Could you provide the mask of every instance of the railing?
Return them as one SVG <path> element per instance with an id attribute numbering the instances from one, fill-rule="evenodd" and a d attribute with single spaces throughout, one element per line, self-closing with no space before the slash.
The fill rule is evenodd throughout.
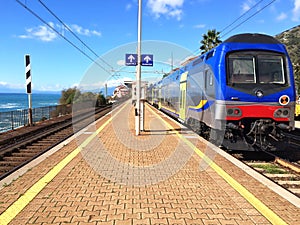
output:
<path id="1" fill-rule="evenodd" d="M 15 129 L 24 126 L 28 125 L 28 109 L 25 109 L 21 110 L 4 112 L 0 112 L 0 133 Z M 70 105 L 55 105 L 57 106 L 53 106 L 41 107 L 32 109 L 32 119 L 33 123 L 39 122 L 69 114 L 72 112 L 72 106 Z"/>

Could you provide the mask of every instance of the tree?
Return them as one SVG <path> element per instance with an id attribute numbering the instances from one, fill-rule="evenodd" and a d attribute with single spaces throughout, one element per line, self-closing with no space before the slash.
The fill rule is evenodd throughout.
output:
<path id="1" fill-rule="evenodd" d="M 97 96 L 97 104 L 98 106 L 103 105 L 107 104 L 106 103 L 106 101 L 105 97 L 101 91 Z"/>
<path id="2" fill-rule="evenodd" d="M 62 92 L 60 100 L 59 99 L 60 104 L 77 104 L 87 102 L 93 102 L 97 105 L 96 106 L 104 105 L 106 104 L 106 100 L 102 92 L 98 93 L 88 92 L 81 92 L 78 88 L 74 87 L 75 88 L 64 89 Z"/>
<path id="3" fill-rule="evenodd" d="M 60 100 L 59 99 L 60 104 L 72 104 L 74 100 L 75 96 L 75 94 L 78 95 L 80 95 L 80 90 L 78 90 L 75 86 L 74 88 L 70 88 L 66 90 L 67 89 L 62 90 L 62 92 Z"/>
<path id="4" fill-rule="evenodd" d="M 217 46 L 221 43 L 222 43 L 219 36 L 220 32 L 218 32 L 214 29 L 212 30 L 208 30 L 207 34 L 203 34 L 203 40 L 199 43 L 203 44 L 200 46 L 201 54 L 208 52 L 208 51 Z"/>

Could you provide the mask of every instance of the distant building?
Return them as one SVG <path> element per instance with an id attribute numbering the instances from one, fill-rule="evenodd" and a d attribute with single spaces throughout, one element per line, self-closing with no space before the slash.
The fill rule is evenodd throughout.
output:
<path id="1" fill-rule="evenodd" d="M 125 85 L 120 85 L 116 87 L 113 93 L 113 97 L 111 98 L 115 99 L 118 98 L 122 98 L 129 95 L 130 93 L 130 92 L 127 86 Z"/>

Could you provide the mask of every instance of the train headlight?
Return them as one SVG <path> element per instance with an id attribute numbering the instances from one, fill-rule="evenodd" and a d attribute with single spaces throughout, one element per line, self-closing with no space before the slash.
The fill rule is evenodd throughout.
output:
<path id="1" fill-rule="evenodd" d="M 286 118 L 290 116 L 290 109 L 286 108 L 281 108 L 276 110 L 275 109 L 274 116 L 274 117 L 279 118 Z"/>
<path id="2" fill-rule="evenodd" d="M 282 113 L 282 111 L 283 110 L 279 109 L 275 111 L 275 115 L 278 117 L 280 117 Z"/>
<path id="3" fill-rule="evenodd" d="M 228 109 L 227 112 L 228 115 L 232 115 L 233 113 L 233 109 Z"/>
<path id="4" fill-rule="evenodd" d="M 264 96 L 263 91 L 259 90 L 257 90 L 255 94 L 256 94 L 256 96 L 260 98 Z"/>
<path id="5" fill-rule="evenodd" d="M 288 116 L 289 114 L 289 110 L 284 110 L 283 113 L 284 116 Z"/>

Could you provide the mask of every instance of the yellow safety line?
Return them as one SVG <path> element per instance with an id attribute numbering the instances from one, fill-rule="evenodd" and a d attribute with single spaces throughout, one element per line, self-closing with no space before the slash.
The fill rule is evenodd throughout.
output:
<path id="1" fill-rule="evenodd" d="M 0 215 L 0 225 L 5 225 L 9 223 L 30 203 L 47 184 L 52 181 L 57 174 L 70 162 L 77 156 L 80 151 L 90 143 L 111 121 L 113 117 L 111 117 L 95 132 L 91 135 L 81 144 L 67 156 L 55 166 L 43 177 L 38 181 L 7 209 Z M 121 112 L 122 110 L 128 103 L 126 103 L 114 116 L 114 117 Z"/>
<path id="2" fill-rule="evenodd" d="M 254 207 L 265 217 L 273 224 L 278 224 L 287 225 L 287 223 L 263 203 L 258 199 L 242 185 L 239 183 L 208 157 L 193 144 L 172 127 L 167 121 L 163 120 L 163 118 L 158 116 L 149 106 L 147 106 L 156 116 L 166 124 L 169 129 L 174 130 L 174 131 L 178 137 L 182 140 L 192 149 L 218 174 L 237 191 Z"/>

